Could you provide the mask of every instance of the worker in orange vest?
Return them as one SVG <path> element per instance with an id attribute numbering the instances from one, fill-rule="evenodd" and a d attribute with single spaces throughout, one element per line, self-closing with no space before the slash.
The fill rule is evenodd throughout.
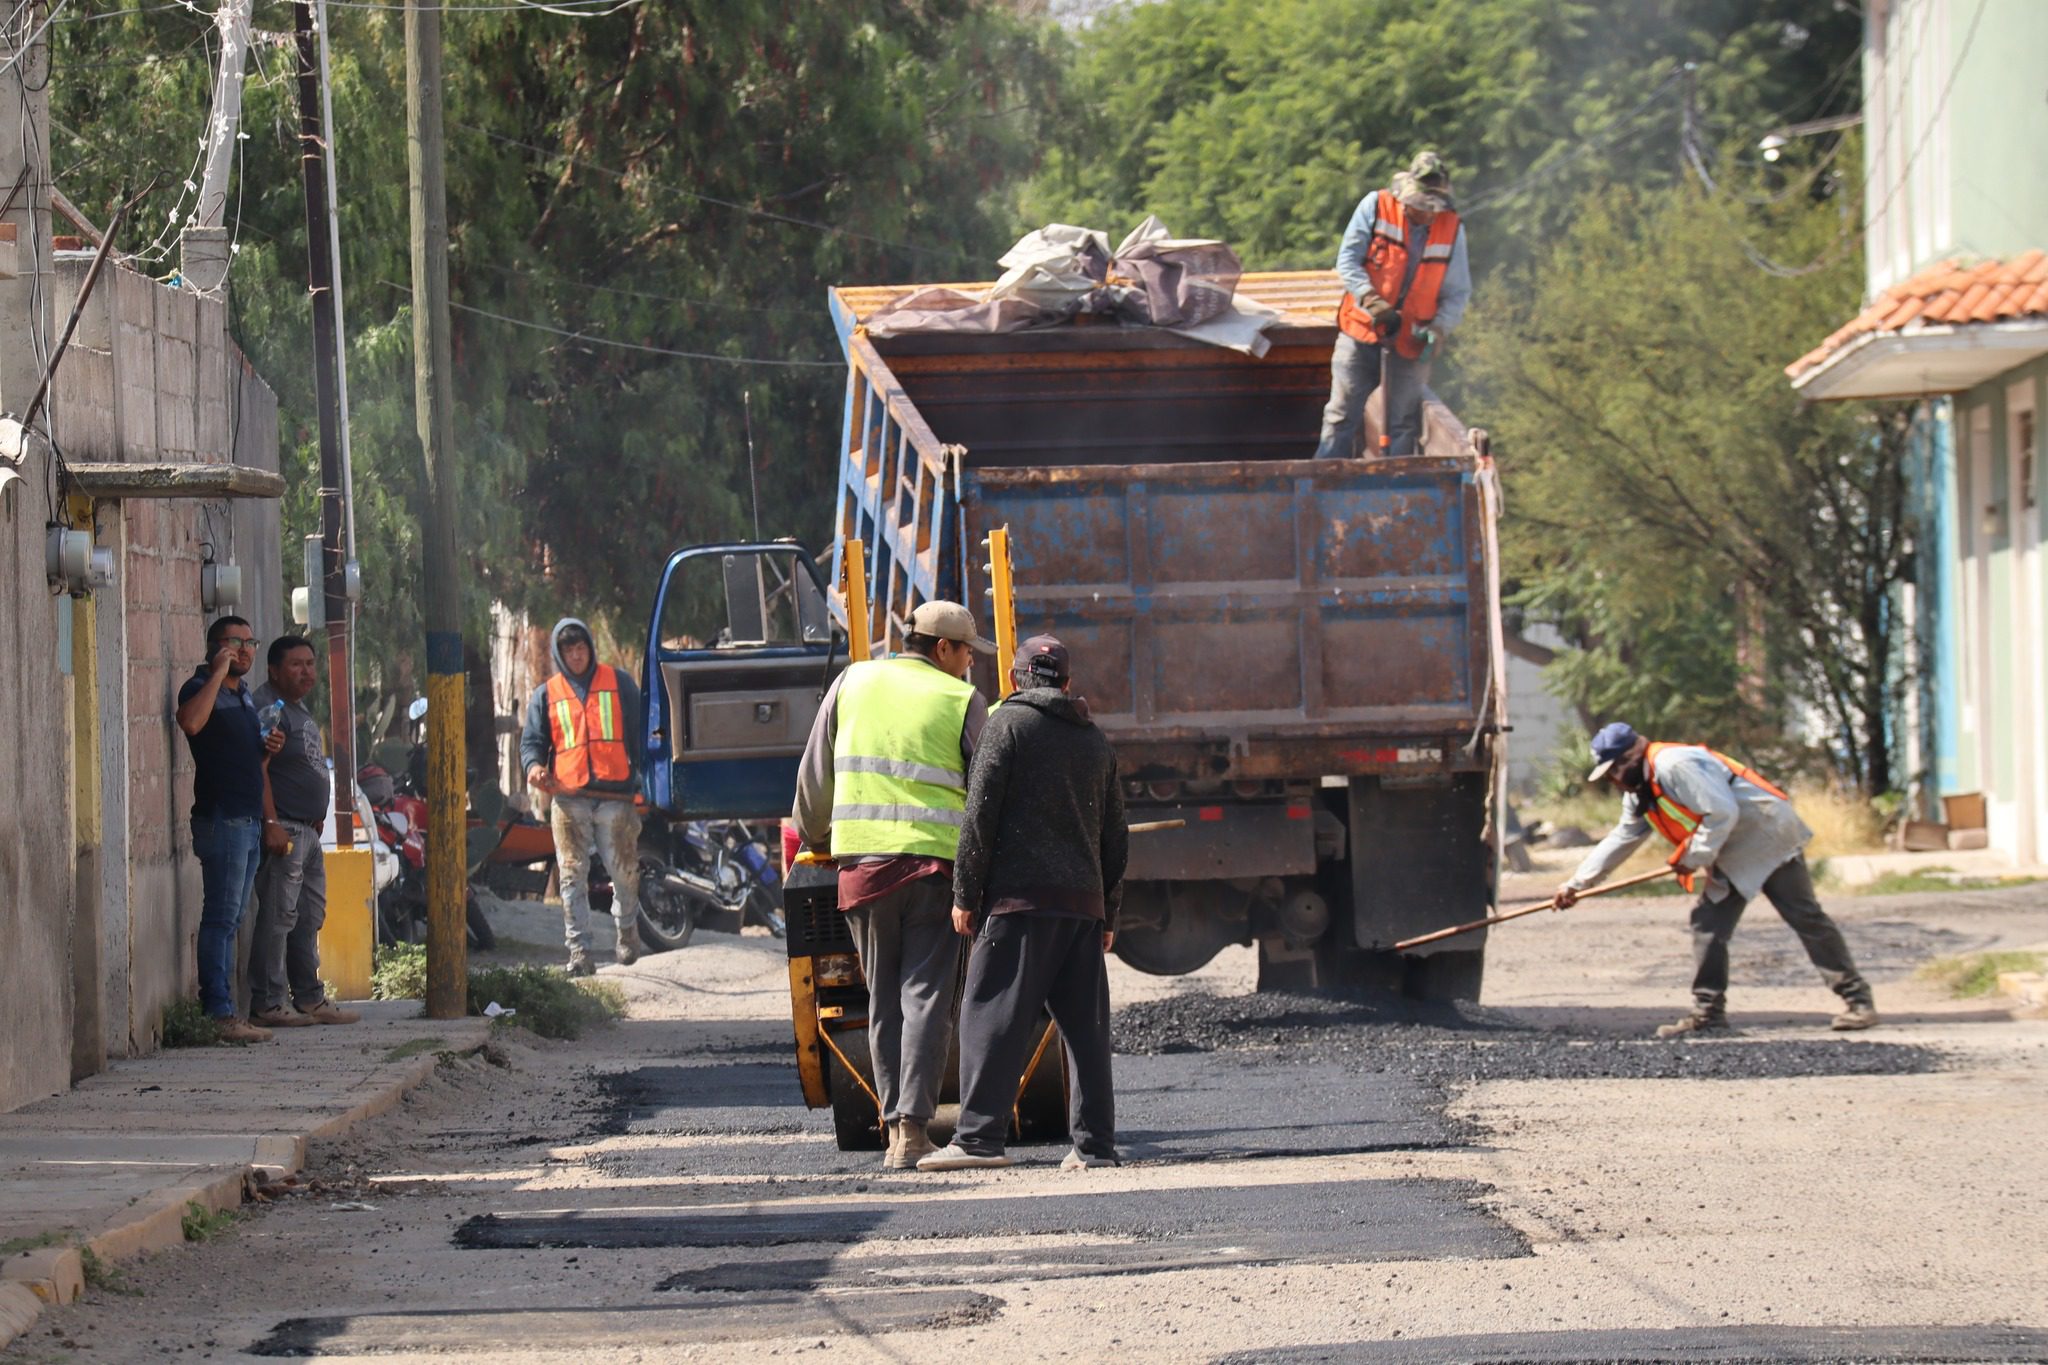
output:
<path id="1" fill-rule="evenodd" d="M 521 738 L 521 758 L 529 786 L 552 797 L 550 817 L 556 851 L 571 976 L 592 975 L 587 928 L 590 867 L 594 856 L 602 856 L 615 888 L 612 912 L 617 930 L 615 957 L 620 964 L 632 964 L 643 951 L 638 933 L 639 836 L 642 824 L 635 802 L 644 765 L 643 705 L 639 687 L 628 673 L 597 663 L 590 630 L 581 619 L 563 618 L 552 631 L 552 655 L 558 671 L 531 694 Z"/>
<path id="2" fill-rule="evenodd" d="M 1384 188 L 1366 196 L 1356 207 L 1340 246 L 1335 267 L 1345 291 L 1338 313 L 1339 334 L 1333 350 L 1331 395 L 1324 412 L 1317 458 L 1347 458 L 1357 454 L 1365 402 L 1384 377 L 1386 448 L 1367 454 L 1412 455 L 1419 452 L 1424 361 L 1432 345 L 1460 322 L 1472 289 L 1465 234 L 1454 205 L 1449 175 L 1438 152 L 1424 150 Z"/>
<path id="3" fill-rule="evenodd" d="M 1878 1022 L 1870 986 L 1857 970 L 1840 930 L 1819 904 L 1802 850 L 1813 836 L 1783 791 L 1747 766 L 1705 746 L 1648 742 L 1623 722 L 1605 726 L 1594 738 L 1591 782 L 1608 781 L 1623 792 L 1621 820 L 1556 893 L 1558 908 L 1570 907 L 1582 891 L 1602 881 L 1655 831 L 1675 846 L 1670 859 L 1689 891 L 1699 891 L 1691 916 L 1695 958 L 1694 1007 L 1685 1017 L 1656 1031 L 1667 1038 L 1728 1029 L 1725 1005 L 1729 974 L 1729 941 L 1748 901 L 1760 891 L 1798 935 L 1811 961 L 1845 1005 L 1831 1020 L 1835 1031 L 1867 1029 Z"/>

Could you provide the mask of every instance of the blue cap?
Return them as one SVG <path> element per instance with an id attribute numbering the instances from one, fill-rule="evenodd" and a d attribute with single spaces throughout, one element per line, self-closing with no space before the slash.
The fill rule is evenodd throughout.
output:
<path id="1" fill-rule="evenodd" d="M 1603 727 L 1594 737 L 1591 746 L 1596 765 L 1588 775 L 1588 782 L 1597 782 L 1606 776 L 1616 762 L 1624 758 L 1637 741 L 1639 735 L 1625 722 L 1613 722 Z"/>

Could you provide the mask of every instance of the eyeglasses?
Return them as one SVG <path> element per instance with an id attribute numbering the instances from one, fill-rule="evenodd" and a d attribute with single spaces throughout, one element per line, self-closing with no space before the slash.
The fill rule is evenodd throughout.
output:
<path id="1" fill-rule="evenodd" d="M 253 637 L 221 637 L 220 643 L 240 650 L 252 650 L 261 642 Z"/>

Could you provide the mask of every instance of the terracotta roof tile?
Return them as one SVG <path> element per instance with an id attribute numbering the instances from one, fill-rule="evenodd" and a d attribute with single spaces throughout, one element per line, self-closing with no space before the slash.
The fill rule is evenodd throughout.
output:
<path id="1" fill-rule="evenodd" d="M 1866 334 L 1901 331 L 1910 326 L 1960 325 L 2048 316 L 2048 251 L 2032 249 L 2005 261 L 1989 260 L 1967 266 L 1947 260 L 1883 291 L 1862 312 L 1786 368 L 1787 375 L 1797 377 Z"/>

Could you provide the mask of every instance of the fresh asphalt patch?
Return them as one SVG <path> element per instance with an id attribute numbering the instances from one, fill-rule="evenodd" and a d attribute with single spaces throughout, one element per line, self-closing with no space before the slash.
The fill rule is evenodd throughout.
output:
<path id="1" fill-rule="evenodd" d="M 341 1356 L 506 1351 L 574 1351 L 585 1354 L 679 1343 L 698 1345 L 793 1337 L 860 1336 L 976 1325 L 999 1314 L 1001 1301 L 982 1294 L 954 1289 L 906 1290 L 708 1296 L 649 1304 L 593 1307 L 454 1309 L 295 1318 L 281 1323 L 247 1352 L 258 1357 Z"/>
<path id="2" fill-rule="evenodd" d="M 1747 1325 L 1668 1329 L 1629 1329 L 1406 1338 L 1368 1342 L 1269 1348 L 1223 1356 L 1217 1365 L 1492 1365 L 1669 1365 L 1676 1362 L 1708 1362 L 1712 1365 L 1945 1365 L 1949 1362 L 2021 1363 L 2048 1362 L 2048 1332 L 2032 1328 L 2004 1326 L 1866 1326 L 1841 1328 L 1805 1326 Z"/>
<path id="3" fill-rule="evenodd" d="M 1229 1248 L 1235 1258 L 1362 1261 L 1509 1257 L 1529 1254 L 1523 1238 L 1474 1206 L 1479 1187 L 1456 1181 L 1417 1179 L 1202 1187 L 1139 1191 L 1100 1191 L 969 1199 L 837 1201 L 724 1210 L 660 1208 L 554 1211 L 481 1215 L 458 1227 L 454 1240 L 462 1247 L 492 1250 L 575 1249 L 704 1249 L 850 1245 L 883 1241 L 906 1245 L 916 1254 L 935 1242 L 1041 1236 L 1150 1244 L 1150 1252 Z"/>

